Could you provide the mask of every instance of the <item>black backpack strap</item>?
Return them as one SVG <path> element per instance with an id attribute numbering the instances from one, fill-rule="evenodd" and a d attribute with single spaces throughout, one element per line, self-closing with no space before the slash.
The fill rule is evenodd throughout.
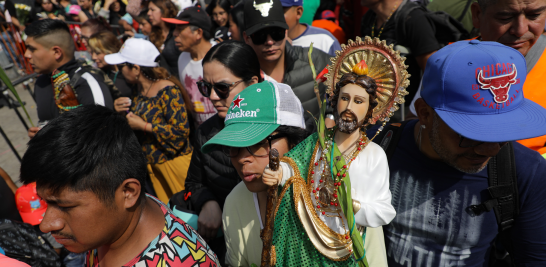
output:
<path id="1" fill-rule="evenodd" d="M 519 211 L 519 200 L 517 186 L 517 182 L 515 160 L 512 143 L 510 142 L 502 148 L 496 156 L 491 158 L 488 164 L 488 181 L 489 185 L 488 189 L 491 199 L 485 201 L 477 205 L 471 205 L 470 208 L 476 215 L 493 209 L 498 223 L 499 232 L 502 232 L 512 227 L 515 218 Z"/>
<path id="2" fill-rule="evenodd" d="M 74 90 L 77 83 L 81 77 L 84 73 L 90 72 L 92 67 L 87 65 L 83 65 L 78 69 L 70 79 L 70 81 L 69 83 L 73 89 Z"/>
<path id="3" fill-rule="evenodd" d="M 517 182 L 515 158 L 513 148 L 513 144 L 510 142 L 502 148 L 497 155 L 490 160 L 488 164 L 488 176 L 489 186 L 488 190 L 491 196 L 491 199 L 481 204 L 487 206 L 494 210 L 498 226 L 498 235 L 496 241 L 492 244 L 492 248 L 490 258 L 490 266 L 515 266 L 509 252 L 513 251 L 511 239 L 511 229 L 519 212 L 519 197 L 518 193 Z"/>
<path id="4" fill-rule="evenodd" d="M 405 126 L 409 121 L 404 121 L 400 123 L 393 123 L 389 124 L 374 138 L 374 142 L 381 146 L 385 152 L 388 162 L 393 154 L 402 135 L 403 130 Z"/>
<path id="5" fill-rule="evenodd" d="M 401 4 L 399 6 L 394 16 L 395 28 L 395 34 L 398 36 L 405 36 L 406 35 L 405 24 L 406 19 L 413 10 L 420 8 L 426 11 L 426 8 L 416 3 L 412 2 L 408 0 L 403 0 Z M 396 41 L 400 39 L 396 36 Z"/>
<path id="6" fill-rule="evenodd" d="M 492 198 L 497 200 L 497 204 L 493 207 L 499 227 L 499 232 L 501 232 L 511 228 L 514 223 L 514 219 L 519 212 L 519 201 L 517 185 L 515 159 L 512 142 L 510 142 L 503 147 L 496 157 L 492 158 L 489 164 L 488 172 L 489 180 L 489 186 L 488 190 Z"/>
<path id="7" fill-rule="evenodd" d="M 467 0 L 467 2 L 464 8 L 462 13 L 461 14 L 457 19 L 457 21 L 461 22 L 468 10 L 470 6 L 473 1 L 474 0 Z"/>

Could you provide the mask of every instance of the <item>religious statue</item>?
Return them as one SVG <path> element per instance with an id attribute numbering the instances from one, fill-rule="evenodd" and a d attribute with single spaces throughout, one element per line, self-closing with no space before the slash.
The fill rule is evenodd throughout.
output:
<path id="1" fill-rule="evenodd" d="M 347 46 L 342 45 L 342 51 L 337 51 L 326 74 L 330 104 L 334 110 L 336 126 L 330 129 L 324 128 L 324 114 L 322 114 L 318 132 L 312 135 L 281 158 L 279 170 L 275 171 L 268 169 L 264 170 L 263 181 L 269 185 L 278 185 L 274 215 L 269 217 L 274 230 L 270 238 L 263 238 L 272 243 L 272 259 L 269 265 L 286 266 L 368 266 L 364 249 L 364 236 L 366 227 L 376 227 L 388 224 L 394 217 L 396 213 L 391 203 L 391 194 L 389 190 L 389 170 L 386 156 L 382 148 L 367 138 L 364 129 L 380 120 L 384 125 L 398 108 L 397 104 L 403 103 L 409 81 L 403 58 L 383 41 L 367 37 L 363 40 L 357 37 L 356 41 L 349 41 Z"/>

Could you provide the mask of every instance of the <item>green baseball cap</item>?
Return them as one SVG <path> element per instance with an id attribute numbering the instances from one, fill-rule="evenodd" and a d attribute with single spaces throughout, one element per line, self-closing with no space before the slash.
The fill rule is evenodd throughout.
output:
<path id="1" fill-rule="evenodd" d="M 250 86 L 234 97 L 225 119 L 225 127 L 217 134 L 201 147 L 202 153 L 208 153 L 214 150 L 219 145 L 231 147 L 246 147 L 251 146 L 263 140 L 277 129 L 280 125 L 293 126 L 305 129 L 304 112 L 301 102 L 295 95 L 289 85 L 273 82 L 265 81 Z"/>

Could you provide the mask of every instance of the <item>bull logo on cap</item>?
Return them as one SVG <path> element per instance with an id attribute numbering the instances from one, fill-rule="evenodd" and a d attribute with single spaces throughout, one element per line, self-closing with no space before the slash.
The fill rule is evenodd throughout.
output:
<path id="1" fill-rule="evenodd" d="M 263 17 L 267 17 L 269 14 L 269 10 L 272 8 L 273 4 L 273 0 L 268 1 L 270 2 L 259 3 L 261 4 L 256 4 L 256 1 L 253 2 L 253 6 L 258 12 L 259 10 L 262 16 Z"/>
<path id="2" fill-rule="evenodd" d="M 494 96 L 495 102 L 500 103 L 505 103 L 508 99 L 508 93 L 511 86 L 512 85 L 517 83 L 516 76 L 517 78 L 517 72 L 515 64 L 512 64 L 512 72 L 510 73 L 494 77 L 486 78 L 483 77 L 483 72 L 481 69 L 477 78 L 481 86 L 481 89 L 485 89 L 485 90 L 489 89 Z"/>

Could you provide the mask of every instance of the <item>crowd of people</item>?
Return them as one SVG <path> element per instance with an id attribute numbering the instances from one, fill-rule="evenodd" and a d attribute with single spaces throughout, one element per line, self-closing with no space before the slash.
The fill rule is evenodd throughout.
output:
<path id="1" fill-rule="evenodd" d="M 28 130 L 29 141 L 18 179 L 13 179 L 0 168 L 0 226 L 0 252 L 0 266 L 33 266 L 165 266 L 504 266 L 540 266 L 546 263 L 546 233 L 541 224 L 546 218 L 546 202 L 542 176 L 546 171 L 546 92 L 540 82 L 546 75 L 546 0 L 430 0 L 337 0 L 77 0 L 0 0 L 1 47 L 13 64 L 22 56 L 38 75 L 33 88 L 39 124 Z M 26 248 L 4 233 L 30 225 Z M 20 33 L 26 49 L 20 56 L 9 45 L 17 40 Z"/>

